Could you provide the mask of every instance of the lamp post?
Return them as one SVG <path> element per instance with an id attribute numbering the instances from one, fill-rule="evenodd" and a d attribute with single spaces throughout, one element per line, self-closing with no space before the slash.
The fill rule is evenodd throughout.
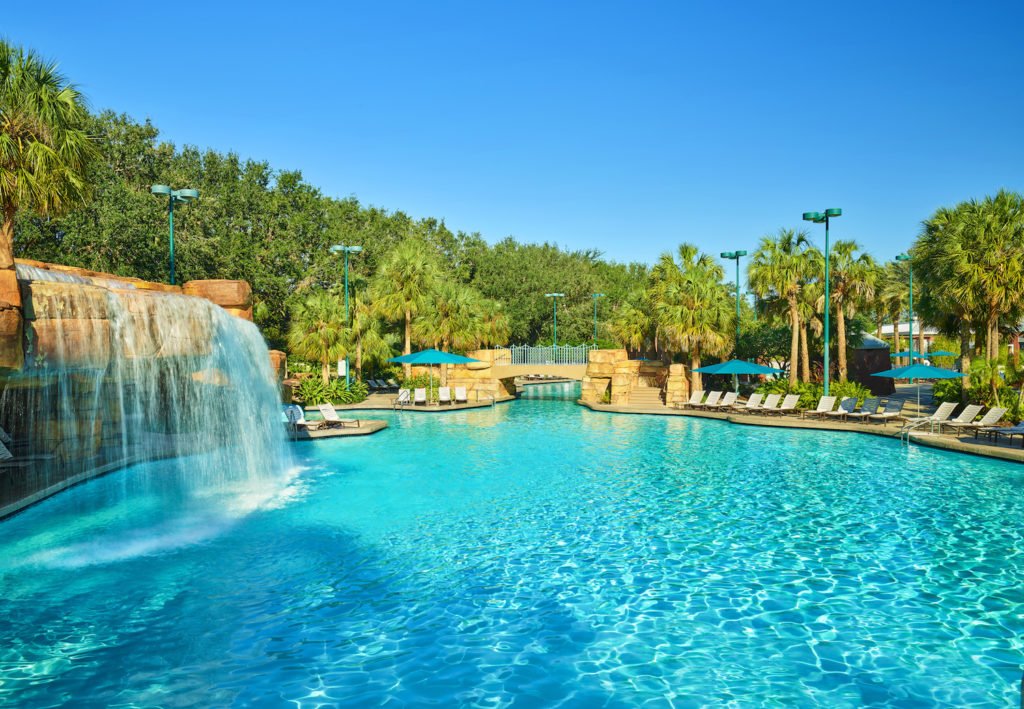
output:
<path id="1" fill-rule="evenodd" d="M 349 254 L 361 252 L 362 248 L 361 246 L 334 245 L 329 248 L 332 253 L 344 253 L 344 291 L 345 313 L 345 322 L 347 328 L 350 320 L 349 311 L 349 291 L 348 284 Z M 349 359 L 346 351 L 345 363 L 346 363 L 345 369 L 346 387 L 350 386 L 350 376 Z"/>
<path id="2" fill-rule="evenodd" d="M 829 316 L 830 306 L 830 262 L 829 239 L 829 224 L 830 218 L 842 216 L 842 208 L 829 208 L 822 212 L 805 212 L 802 216 L 803 220 L 825 225 L 825 245 L 824 254 L 825 262 L 824 285 L 824 334 L 825 340 L 823 358 L 823 383 L 824 395 L 829 395 L 830 349 L 830 320 Z"/>
<path id="3" fill-rule="evenodd" d="M 548 293 L 544 295 L 547 297 L 552 298 L 553 304 L 553 347 L 557 348 L 557 302 L 559 297 L 564 297 L 564 293 Z"/>
<path id="4" fill-rule="evenodd" d="M 598 307 L 598 298 L 605 297 L 605 293 L 593 293 L 594 311 L 594 320 L 593 343 L 595 347 L 597 346 L 598 332 L 598 323 L 597 319 L 598 313 L 597 311 Z"/>
<path id="5" fill-rule="evenodd" d="M 736 305 L 735 328 L 735 336 L 733 357 L 738 359 L 738 346 L 740 335 L 740 265 L 740 258 L 747 255 L 747 251 L 741 251 L 720 252 L 721 258 L 734 260 L 736 265 Z M 734 374 L 734 391 L 738 392 L 738 376 Z"/>
<path id="6" fill-rule="evenodd" d="M 159 197 L 168 197 L 169 235 L 169 264 L 170 284 L 175 285 L 174 223 L 174 204 L 179 203 L 186 204 L 199 198 L 199 190 L 191 189 L 184 189 L 174 190 L 170 186 L 159 184 L 151 185 L 151 193 Z"/>
<path id="7" fill-rule="evenodd" d="M 908 321 L 909 349 L 909 364 L 913 365 L 914 354 L 913 325 L 913 288 L 912 259 L 909 254 L 904 253 L 896 256 L 895 260 L 899 262 L 906 262 L 908 267 L 909 277 L 909 317 Z M 894 326 L 898 329 L 898 323 Z"/>

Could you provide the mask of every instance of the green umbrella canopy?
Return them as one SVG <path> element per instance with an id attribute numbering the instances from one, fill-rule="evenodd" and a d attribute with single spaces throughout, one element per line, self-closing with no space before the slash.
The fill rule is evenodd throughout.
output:
<path id="1" fill-rule="evenodd" d="M 770 374 L 777 374 L 782 372 L 782 370 L 772 368 L 740 360 L 735 359 L 725 362 L 707 366 L 693 370 L 693 372 L 722 375 Z"/>
<path id="2" fill-rule="evenodd" d="M 950 379 L 964 377 L 963 373 L 919 363 L 882 372 L 872 374 L 871 376 L 875 376 L 898 379 Z"/>
<path id="3" fill-rule="evenodd" d="M 390 359 L 387 361 L 401 364 L 420 365 L 461 364 L 479 362 L 480 360 L 475 359 L 434 349 L 428 349 L 406 355 L 398 356 Z"/>

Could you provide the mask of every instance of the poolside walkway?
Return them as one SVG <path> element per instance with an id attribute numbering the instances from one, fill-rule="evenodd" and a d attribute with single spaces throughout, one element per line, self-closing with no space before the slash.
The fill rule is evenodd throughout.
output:
<path id="1" fill-rule="evenodd" d="M 681 410 L 663 405 L 653 406 L 616 406 L 604 404 L 593 404 L 580 401 L 579 404 L 594 411 L 613 413 L 672 416 L 717 419 L 740 425 L 786 428 L 852 432 L 885 437 L 898 438 L 900 434 L 900 423 L 886 424 L 846 423 L 813 419 L 803 419 L 795 415 L 769 416 L 744 414 L 735 412 L 704 411 L 691 409 Z M 910 440 L 921 445 L 1024 463 L 1024 448 L 1003 442 L 997 443 L 983 437 L 975 438 L 970 434 L 960 437 L 949 434 L 938 434 L 923 430 L 910 433 Z M 895 394 L 887 398 L 906 398 L 908 402 L 905 412 L 909 417 L 919 415 L 916 403 L 916 386 L 902 385 Z M 930 414 L 930 407 L 924 405 L 925 400 L 931 401 L 931 395 L 922 388 L 922 410 Z"/>
<path id="2" fill-rule="evenodd" d="M 472 409 L 489 408 L 493 405 L 515 400 L 515 397 L 502 397 L 493 401 L 489 400 L 486 401 L 439 405 L 435 403 L 428 406 L 409 404 L 397 410 L 406 411 L 413 411 L 423 413 L 437 413 Z M 339 411 L 346 410 L 350 411 L 369 410 L 395 410 L 394 403 L 397 397 L 395 393 L 375 393 L 369 395 L 364 401 L 357 404 L 343 405 L 335 404 L 335 409 Z M 304 407 L 306 411 L 317 413 L 317 407 Z"/>

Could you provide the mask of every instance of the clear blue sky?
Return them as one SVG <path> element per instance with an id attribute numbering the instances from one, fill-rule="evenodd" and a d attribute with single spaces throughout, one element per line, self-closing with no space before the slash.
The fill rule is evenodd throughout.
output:
<path id="1" fill-rule="evenodd" d="M 197 3 L 177 12 L 173 3 L 125 3 L 117 11 L 89 3 L 13 3 L 3 11 L 0 34 L 55 59 L 95 106 L 154 120 L 166 139 L 268 160 L 276 168 L 298 169 L 328 195 L 357 197 L 364 203 L 444 219 L 451 228 L 480 232 L 491 242 L 506 236 L 602 250 L 610 259 L 649 261 L 685 239 L 711 251 L 754 247 L 761 234 L 799 225 L 801 211 L 843 207 L 832 238 L 855 238 L 881 259 L 905 249 L 934 208 L 1007 188 L 1024 191 L 1024 2 L 801 2 L 433 2 L 298 3 Z"/>

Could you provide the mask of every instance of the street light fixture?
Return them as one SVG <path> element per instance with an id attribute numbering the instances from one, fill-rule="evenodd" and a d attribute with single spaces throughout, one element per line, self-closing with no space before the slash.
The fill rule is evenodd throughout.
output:
<path id="1" fill-rule="evenodd" d="M 914 360 L 913 319 L 913 287 L 912 258 L 909 254 L 903 253 L 896 256 L 895 260 L 899 262 L 906 262 L 908 267 L 909 277 L 909 317 L 908 321 L 909 349 L 909 364 L 913 366 Z M 897 336 L 894 331 L 894 343 Z M 893 327 L 898 329 L 898 322 Z"/>
<path id="2" fill-rule="evenodd" d="M 199 190 L 191 189 L 184 189 L 174 190 L 170 186 L 159 184 L 151 185 L 151 193 L 159 197 L 167 197 L 168 201 L 169 235 L 169 260 L 170 284 L 175 285 L 175 263 L 174 240 L 174 205 L 178 203 L 186 204 L 199 198 Z"/>
<path id="3" fill-rule="evenodd" d="M 544 295 L 547 297 L 552 298 L 553 302 L 553 347 L 557 347 L 557 302 L 559 297 L 564 297 L 565 293 L 548 293 Z"/>
<path id="4" fill-rule="evenodd" d="M 594 325 L 593 342 L 595 347 L 597 346 L 598 332 L 597 312 L 598 304 L 598 299 L 607 295 L 603 293 L 593 293 L 594 311 Z"/>
<path id="5" fill-rule="evenodd" d="M 825 262 L 824 285 L 824 334 L 825 340 L 823 358 L 823 387 L 825 396 L 829 396 L 830 348 L 829 312 L 830 308 L 830 261 L 829 238 L 829 220 L 842 215 L 842 208 L 828 208 L 824 213 L 818 212 L 805 212 L 802 216 L 803 220 L 819 224 L 825 223 L 825 245 L 824 254 Z"/>
<path id="6" fill-rule="evenodd" d="M 349 254 L 361 252 L 363 247 L 359 246 L 334 245 L 329 248 L 331 253 L 344 253 L 344 290 L 345 312 L 345 322 L 347 328 L 350 320 L 349 311 L 349 291 L 348 284 Z M 345 363 L 346 363 L 345 370 L 346 386 L 350 386 L 350 376 L 349 359 L 346 352 Z"/>
<path id="7" fill-rule="evenodd" d="M 738 359 L 738 347 L 740 335 L 740 300 L 741 296 L 740 289 L 740 258 L 747 255 L 748 251 L 743 250 L 737 251 L 721 252 L 720 257 L 724 259 L 730 259 L 735 260 L 736 266 L 736 305 L 735 328 L 735 337 L 733 357 Z M 734 374 L 734 391 L 738 392 L 738 376 Z"/>

